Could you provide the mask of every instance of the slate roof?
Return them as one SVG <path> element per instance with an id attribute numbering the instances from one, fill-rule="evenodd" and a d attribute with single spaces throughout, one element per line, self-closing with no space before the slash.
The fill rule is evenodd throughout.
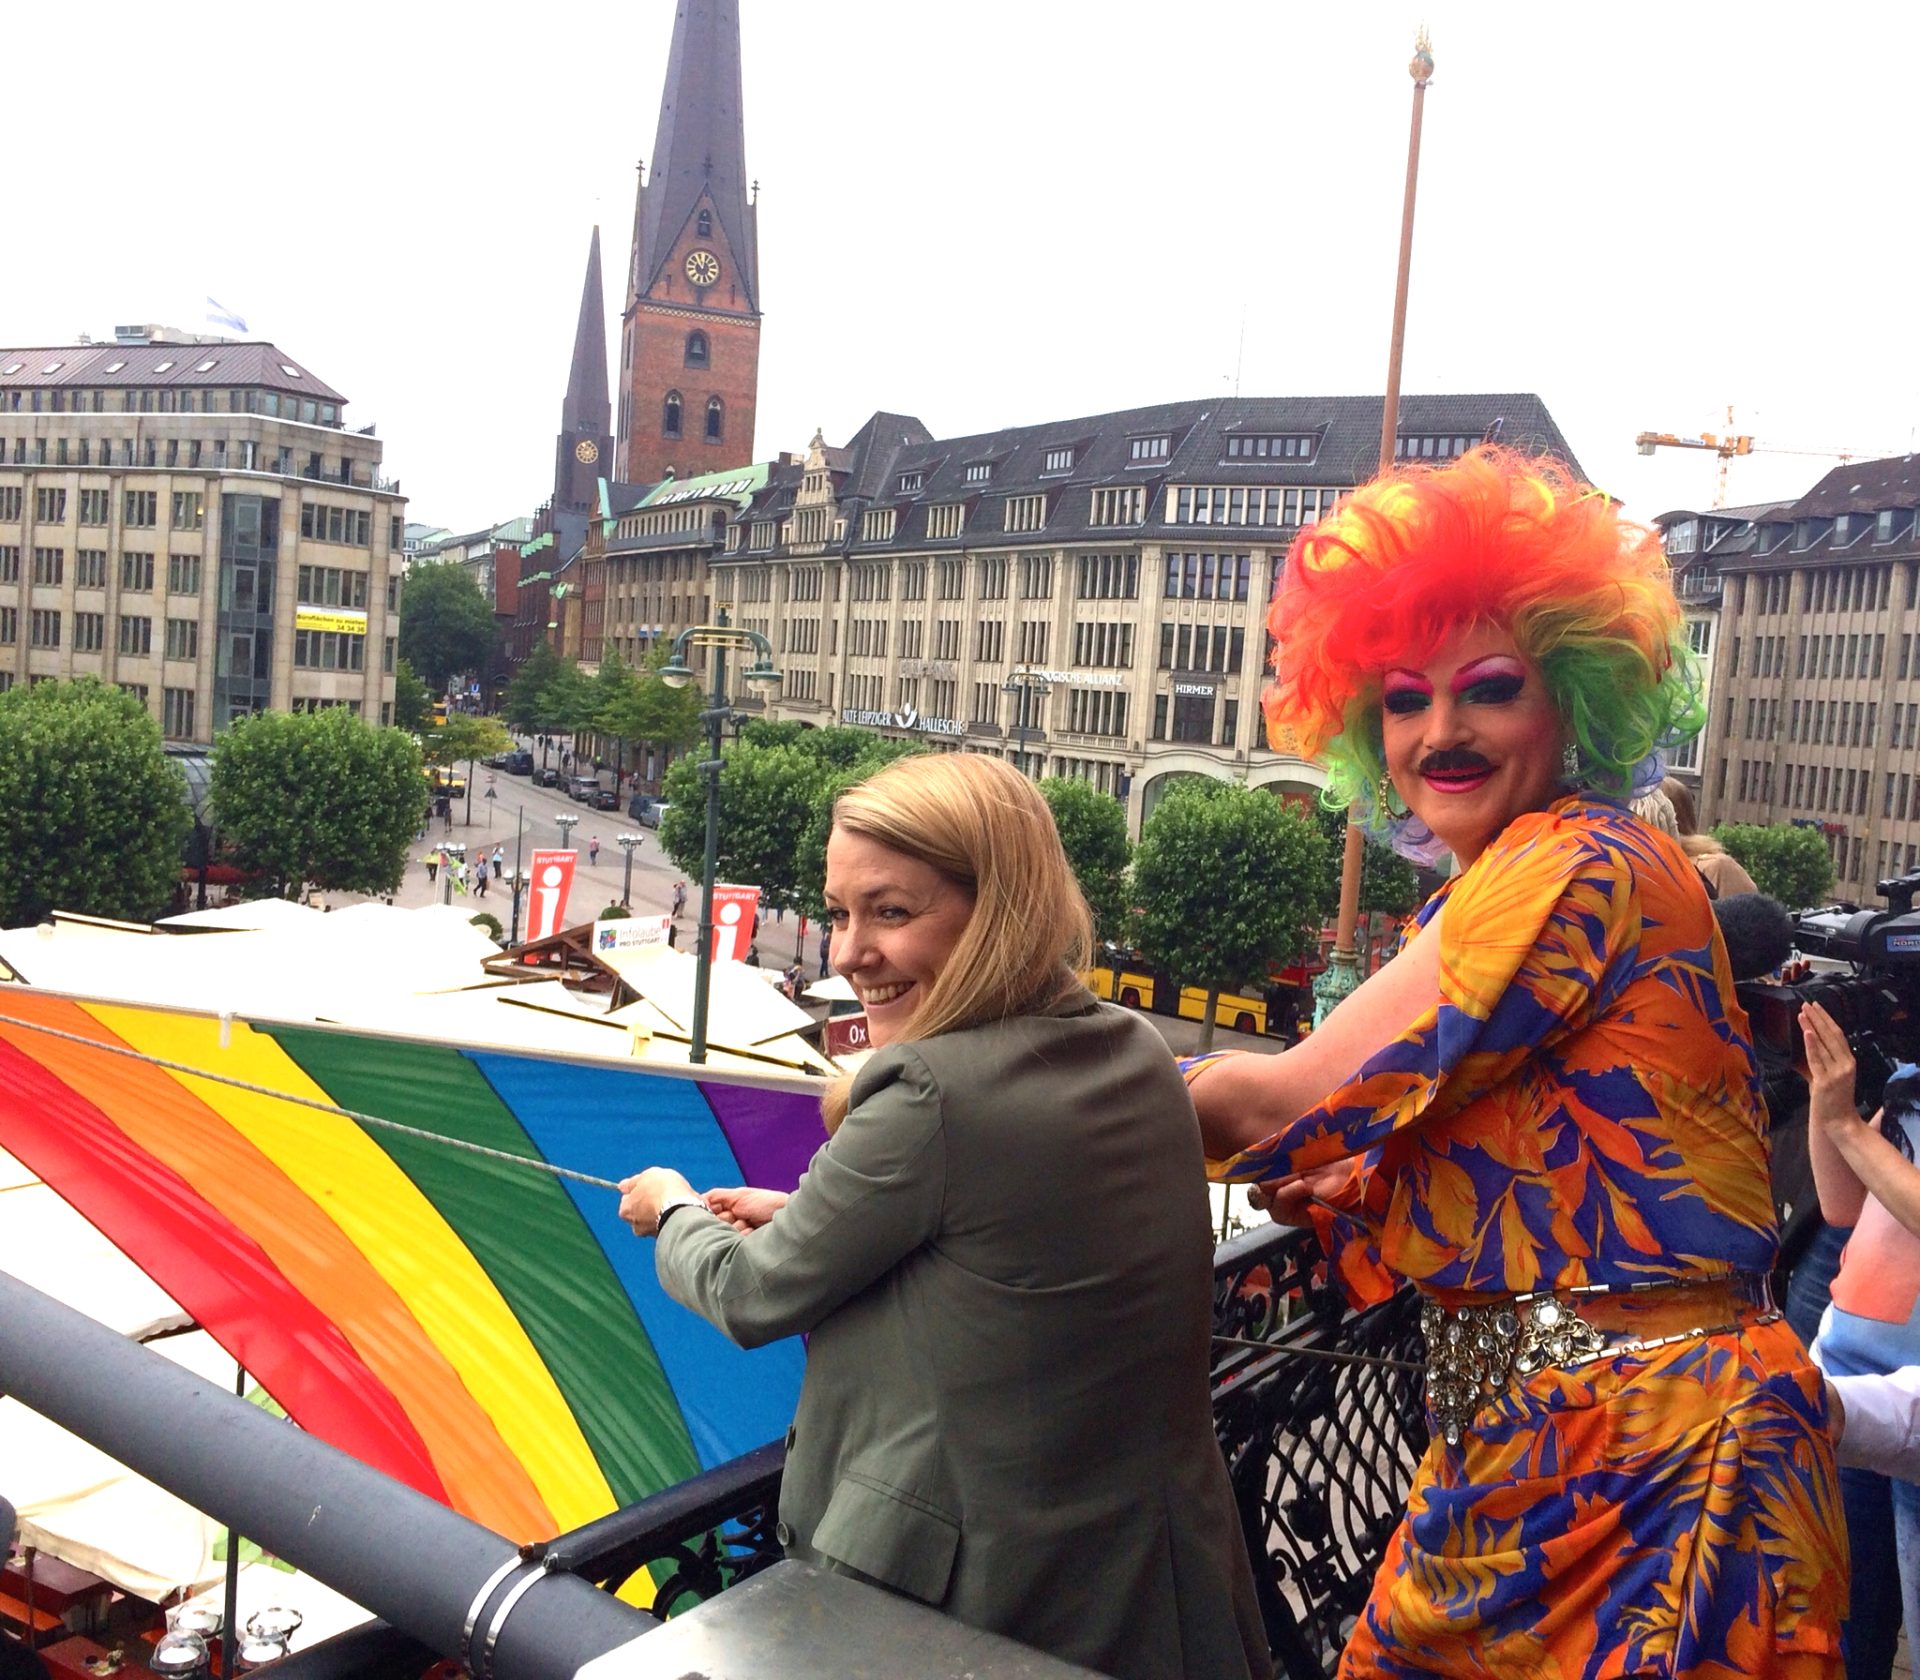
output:
<path id="1" fill-rule="evenodd" d="M 258 387 L 343 405 L 348 399 L 270 342 L 98 344 L 0 349 L 0 389 L 16 388 Z"/>
<path id="2" fill-rule="evenodd" d="M 836 486 L 839 514 L 848 520 L 848 548 L 913 547 L 1038 539 L 1041 533 L 1005 533 L 1004 502 L 1009 495 L 1049 494 L 1046 541 L 1119 540 L 1166 524 L 1165 488 L 1168 484 L 1347 486 L 1372 476 L 1377 466 L 1383 398 L 1349 397 L 1223 398 L 1167 403 L 947 439 L 934 439 L 918 420 L 882 411 L 869 420 L 846 448 L 845 479 Z M 1398 429 L 1402 436 L 1496 437 L 1512 447 L 1553 453 L 1580 471 L 1563 434 L 1537 394 L 1417 394 L 1401 398 Z M 1147 487 L 1146 516 L 1140 525 L 1091 526 L 1091 488 L 1137 484 Z M 1315 447 L 1305 458 L 1250 458 L 1228 455 L 1229 438 L 1267 435 L 1312 437 Z M 859 544 L 860 515 L 868 505 L 896 507 L 896 534 L 886 545 Z M 967 506 L 962 532 L 950 539 L 926 538 L 926 509 L 956 503 Z M 743 519 L 778 517 L 791 502 L 791 487 L 782 502 L 778 475 Z M 1166 437 L 1166 455 L 1135 460 L 1134 439 Z M 1067 446 L 1074 450 L 1071 468 L 1046 471 L 1047 456 Z M 968 481 L 967 468 L 987 464 L 992 470 L 986 481 Z M 919 475 L 918 489 L 901 490 L 902 475 Z M 1242 534 L 1258 527 L 1229 527 Z"/>
<path id="3" fill-rule="evenodd" d="M 1780 518 L 1830 517 L 1843 513 L 1873 513 L 1888 508 L 1912 508 L 1920 506 L 1920 457 L 1910 453 L 1902 456 L 1846 463 L 1829 471 L 1804 497 L 1783 510 Z"/>

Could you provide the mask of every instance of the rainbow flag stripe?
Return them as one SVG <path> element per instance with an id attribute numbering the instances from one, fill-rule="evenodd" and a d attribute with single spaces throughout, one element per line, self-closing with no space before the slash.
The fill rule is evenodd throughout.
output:
<path id="1" fill-rule="evenodd" d="M 620 1222 L 613 1193 L 440 1142 L 448 1138 L 614 1180 L 652 1163 L 677 1167 L 698 1186 L 743 1183 L 790 1189 L 823 1137 L 815 1093 L 794 1081 L 762 1084 L 237 1019 L 195 1014 L 78 1000 L 8 985 L 1 994 L 0 1143 L 111 1238 L 208 1330 L 305 1429 L 518 1542 L 551 1537 L 782 1435 L 797 1399 L 803 1353 L 796 1340 L 746 1353 L 662 1293 L 650 1249 Z M 302 1097 L 421 1129 L 420 1138 L 282 1100 Z M 162 1068 L 101 1046 L 183 1064 L 220 1080 Z"/>

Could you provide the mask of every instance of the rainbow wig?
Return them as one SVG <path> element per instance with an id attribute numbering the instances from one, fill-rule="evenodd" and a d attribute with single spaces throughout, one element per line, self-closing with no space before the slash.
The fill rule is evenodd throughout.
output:
<path id="1" fill-rule="evenodd" d="M 1485 445 L 1443 465 L 1400 468 L 1362 486 L 1295 540 L 1269 610 L 1275 676 L 1262 701 L 1275 750 L 1290 729 L 1295 750 L 1325 764 L 1329 804 L 1358 806 L 1368 827 L 1410 856 L 1429 861 L 1439 850 L 1425 824 L 1378 808 L 1384 775 L 1380 679 L 1389 666 L 1421 667 L 1453 636 L 1485 623 L 1502 627 L 1540 669 L 1577 750 L 1580 768 L 1567 782 L 1621 800 L 1656 785 L 1664 771 L 1660 750 L 1690 738 L 1705 722 L 1698 677 L 1658 534 L 1622 519 L 1615 504 L 1554 460 Z"/>

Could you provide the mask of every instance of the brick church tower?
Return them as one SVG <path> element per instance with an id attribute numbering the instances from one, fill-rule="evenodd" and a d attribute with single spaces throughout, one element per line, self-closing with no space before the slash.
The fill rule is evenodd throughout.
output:
<path id="1" fill-rule="evenodd" d="M 622 338 L 618 426 L 620 477 L 634 484 L 688 476 L 753 460 L 760 321 L 755 204 L 748 190 L 744 159 L 738 0 L 679 0 L 652 163 L 639 185 Z"/>

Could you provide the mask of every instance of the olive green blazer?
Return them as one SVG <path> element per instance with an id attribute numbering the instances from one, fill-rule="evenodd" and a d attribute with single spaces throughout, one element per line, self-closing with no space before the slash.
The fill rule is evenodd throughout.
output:
<path id="1" fill-rule="evenodd" d="M 744 1346 L 810 1332 L 806 1374 L 789 1442 L 778 1533 L 790 1556 L 880 1583 L 957 1617 L 1124 1680 L 1244 1680 L 1269 1673 L 1252 1581 L 1209 1411 L 1211 1237 L 1197 1120 L 1167 1047 L 1150 1023 L 1081 993 L 1054 1011 L 885 1048 L 859 1072 L 847 1117 L 771 1224 L 743 1235 L 695 1209 L 675 1214 L 660 1239 L 656 1264 L 665 1289 Z"/>

